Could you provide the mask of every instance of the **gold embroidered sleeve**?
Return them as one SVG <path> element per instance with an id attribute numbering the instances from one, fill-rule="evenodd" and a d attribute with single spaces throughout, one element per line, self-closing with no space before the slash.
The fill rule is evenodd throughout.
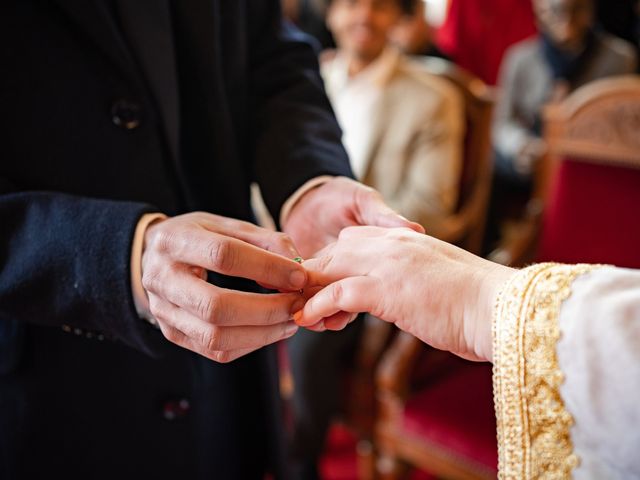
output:
<path id="1" fill-rule="evenodd" d="M 574 420 L 565 409 L 559 390 L 564 378 L 559 368 L 555 348 L 560 336 L 558 318 L 562 302 L 571 295 L 571 285 L 575 278 L 593 269 L 592 265 L 576 265 L 546 264 L 535 265 L 520 271 L 504 286 L 498 297 L 493 320 L 494 364 L 494 395 L 498 432 L 500 479 L 552 479 L 569 478 L 578 461 L 573 452 L 569 430 Z"/>

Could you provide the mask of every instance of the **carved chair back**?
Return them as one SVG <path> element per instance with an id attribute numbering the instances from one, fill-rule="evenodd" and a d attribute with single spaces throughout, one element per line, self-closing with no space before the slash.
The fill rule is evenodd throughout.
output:
<path id="1" fill-rule="evenodd" d="M 541 166 L 540 177 L 535 195 L 544 207 L 540 243 L 536 260 L 571 262 L 611 263 L 628 267 L 640 267 L 640 224 L 638 214 L 640 203 L 640 76 L 630 75 L 600 80 L 580 88 L 560 103 L 549 105 L 545 110 L 545 137 L 548 147 L 548 152 Z"/>

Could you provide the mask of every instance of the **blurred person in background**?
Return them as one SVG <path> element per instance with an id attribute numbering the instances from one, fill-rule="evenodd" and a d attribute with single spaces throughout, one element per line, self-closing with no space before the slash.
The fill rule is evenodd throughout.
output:
<path id="1" fill-rule="evenodd" d="M 636 70 L 636 50 L 627 42 L 595 28 L 595 13 L 593 0 L 533 0 L 540 35 L 514 45 L 507 51 L 500 75 L 500 94 L 495 114 L 493 130 L 493 141 L 495 153 L 495 170 L 493 194 L 487 244 L 490 249 L 498 234 L 498 223 L 501 211 L 510 197 L 527 198 L 530 192 L 532 170 L 546 150 L 542 139 L 541 110 L 545 103 L 560 99 L 577 88 L 591 81 L 608 76 L 632 73 Z"/>
<path id="2" fill-rule="evenodd" d="M 283 11 L 285 18 L 294 23 L 299 29 L 315 38 L 320 45 L 321 49 L 335 48 L 335 43 L 331 34 L 326 25 L 325 19 L 326 13 L 326 0 L 281 0 Z"/>
<path id="3" fill-rule="evenodd" d="M 463 140 L 464 118 L 462 101 L 457 90 L 445 80 L 429 74 L 389 45 L 388 36 L 402 16 L 411 13 L 415 1 L 395 0 L 333 0 L 328 4 L 327 21 L 339 48 L 320 65 L 326 89 L 344 133 L 343 138 L 356 178 L 379 190 L 386 202 L 404 216 L 421 224 L 433 234 L 437 234 L 439 223 L 454 211 L 457 202 Z M 341 372 L 348 364 L 361 330 L 362 322 L 356 322 L 343 332 L 317 333 L 301 329 L 289 342 L 294 390 L 293 399 L 295 422 L 292 450 L 300 478 L 317 478 L 317 462 L 331 418 L 337 409 Z"/>
<path id="4" fill-rule="evenodd" d="M 490 85 L 496 85 L 499 68 L 505 51 L 509 46 L 530 36 L 536 32 L 535 23 L 530 0 L 449 0 L 449 6 L 444 24 L 438 29 L 436 40 L 438 47 L 458 65 L 474 74 Z"/>
<path id="5" fill-rule="evenodd" d="M 427 20 L 426 4 L 424 0 L 416 0 L 413 7 L 413 11 L 405 13 L 392 30 L 390 34 L 391 43 L 407 55 L 420 55 L 437 57 L 447 59 L 449 58 L 434 44 L 434 35 L 432 29 Z"/>

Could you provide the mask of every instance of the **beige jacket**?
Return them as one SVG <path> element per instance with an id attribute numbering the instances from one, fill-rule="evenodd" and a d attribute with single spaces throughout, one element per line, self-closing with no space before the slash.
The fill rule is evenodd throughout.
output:
<path id="1" fill-rule="evenodd" d="M 363 182 L 380 191 L 389 205 L 408 218 L 422 224 L 431 233 L 437 236 L 438 224 L 454 211 L 457 203 L 463 151 L 464 119 L 462 98 L 457 90 L 445 80 L 428 73 L 421 67 L 395 51 L 380 79 L 381 91 L 374 105 L 370 126 L 373 132 L 365 148 L 366 160 Z M 329 98 L 333 100 L 340 85 L 334 80 L 339 61 L 337 56 L 322 63 L 322 71 Z"/>

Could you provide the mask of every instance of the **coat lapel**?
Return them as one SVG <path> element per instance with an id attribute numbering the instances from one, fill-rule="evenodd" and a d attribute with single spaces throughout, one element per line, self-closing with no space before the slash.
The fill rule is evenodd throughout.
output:
<path id="1" fill-rule="evenodd" d="M 173 158 L 178 159 L 179 103 L 170 13 L 167 1 L 141 0 L 116 0 L 121 22 L 120 27 L 125 36 L 126 42 L 104 3 L 93 0 L 53 0 L 96 45 L 103 52 L 125 77 L 139 86 L 145 85 L 140 76 L 141 69 L 147 86 L 151 91 L 162 118 L 163 129 Z"/>
<path id="2" fill-rule="evenodd" d="M 134 53 L 160 112 L 165 135 L 174 159 L 178 158 L 179 144 L 179 106 L 177 73 L 169 2 L 165 0 L 117 0 L 123 31 Z"/>
<path id="3" fill-rule="evenodd" d="M 94 0 L 52 0 L 57 4 L 85 35 L 91 39 L 96 45 L 127 78 L 138 81 L 135 75 L 134 64 L 126 45 L 118 32 L 117 26 L 103 4 Z"/>

